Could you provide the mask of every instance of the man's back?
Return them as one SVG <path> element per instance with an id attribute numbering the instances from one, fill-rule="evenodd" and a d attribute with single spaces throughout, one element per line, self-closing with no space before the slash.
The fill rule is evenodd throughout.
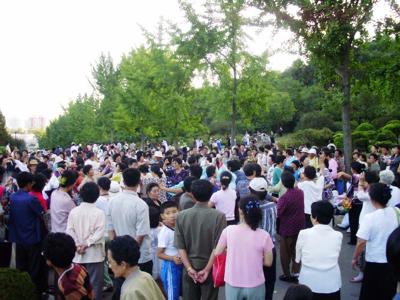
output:
<path id="1" fill-rule="evenodd" d="M 208 208 L 206 203 L 196 203 L 194 207 L 186 210 L 178 214 L 175 231 L 175 246 L 179 249 L 185 249 L 194 268 L 199 270 L 205 267 L 213 250 L 217 243 L 222 231 L 226 226 L 226 220 L 225 215 L 214 209 Z"/>

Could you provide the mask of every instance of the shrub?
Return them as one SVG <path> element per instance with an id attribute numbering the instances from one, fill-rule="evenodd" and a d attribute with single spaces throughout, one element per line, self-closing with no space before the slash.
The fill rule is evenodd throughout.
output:
<path id="1" fill-rule="evenodd" d="M 31 280 L 29 275 L 25 272 L 21 272 L 15 269 L 5 268 L 0 268 L 0 300 L 13 300 L 32 299 L 36 299 L 35 287 Z"/>
<path id="2" fill-rule="evenodd" d="M 296 131 L 295 133 L 287 135 L 278 139 L 278 146 L 285 148 L 292 146 L 297 147 L 301 145 L 308 144 L 319 146 L 323 146 L 327 145 L 331 141 L 333 137 L 333 133 L 330 129 L 326 128 L 320 129 L 307 129 Z"/>

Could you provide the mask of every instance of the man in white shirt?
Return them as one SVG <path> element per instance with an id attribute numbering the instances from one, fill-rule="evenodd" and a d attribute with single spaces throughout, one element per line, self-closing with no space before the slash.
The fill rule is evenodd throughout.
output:
<path id="1" fill-rule="evenodd" d="M 103 264 L 105 256 L 104 242 L 105 222 L 105 213 L 94 205 L 99 196 L 99 188 L 95 182 L 88 182 L 80 189 L 80 195 L 83 201 L 81 205 L 71 210 L 68 220 L 66 233 L 72 236 L 77 246 L 76 254 L 72 262 L 84 265 L 90 275 L 90 279 L 95 293 L 95 299 L 102 299 L 102 295 L 104 267 Z"/>
<path id="2" fill-rule="evenodd" d="M 304 191 L 304 200 L 305 220 L 306 228 L 311 228 L 312 226 L 311 219 L 310 221 L 311 207 L 312 203 L 317 201 L 322 200 L 322 194 L 324 186 L 324 177 L 317 174 L 316 169 L 312 166 L 308 166 L 304 168 L 304 178 L 302 182 L 298 183 L 298 188 Z"/>
<path id="3" fill-rule="evenodd" d="M 139 186 L 141 176 L 139 170 L 132 168 L 128 168 L 123 173 L 123 180 L 125 187 L 121 193 L 111 199 L 108 206 L 107 221 L 108 223 L 109 237 L 112 241 L 117 236 L 129 235 L 137 240 L 140 246 L 140 251 L 139 266 L 141 270 L 152 275 L 152 270 L 153 266 L 150 236 L 149 206 L 141 199 L 136 192 Z M 122 284 L 122 281 L 115 281 L 114 285 L 116 290 L 115 294 L 119 294 L 118 290 Z"/>
<path id="4" fill-rule="evenodd" d="M 98 161 L 96 161 L 95 156 L 96 155 L 92 152 L 89 152 L 87 156 L 89 158 L 85 161 L 85 165 L 92 165 L 93 168 L 96 173 L 99 169 L 100 165 Z"/>

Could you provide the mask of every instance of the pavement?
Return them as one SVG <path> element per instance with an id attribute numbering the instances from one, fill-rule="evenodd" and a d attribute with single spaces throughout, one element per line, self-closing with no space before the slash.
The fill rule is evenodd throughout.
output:
<path id="1" fill-rule="evenodd" d="M 361 283 L 351 283 L 350 279 L 358 273 L 352 269 L 351 262 L 352 255 L 355 247 L 347 244 L 349 240 L 349 234 L 343 230 L 338 230 L 344 234 L 343 235 L 342 249 L 340 255 L 339 262 L 342 278 L 341 299 L 348 300 L 354 300 L 358 299 L 361 286 Z M 292 283 L 283 282 L 278 279 L 279 275 L 281 275 L 281 268 L 279 254 L 279 241 L 276 245 L 277 249 L 277 278 L 274 293 L 273 300 L 282 300 L 285 294 L 287 289 Z M 225 300 L 225 296 L 224 289 L 220 287 L 219 296 L 219 300 Z M 111 300 L 111 293 L 108 293 L 103 296 L 103 299 Z"/>

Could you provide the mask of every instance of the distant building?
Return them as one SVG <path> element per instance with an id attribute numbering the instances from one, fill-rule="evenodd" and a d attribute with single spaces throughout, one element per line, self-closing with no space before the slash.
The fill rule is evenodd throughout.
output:
<path id="1" fill-rule="evenodd" d="M 46 121 L 44 117 L 36 116 L 38 117 L 31 117 L 27 120 L 27 124 L 26 128 L 29 130 L 44 129 L 46 128 Z"/>
<path id="2" fill-rule="evenodd" d="M 16 117 L 11 117 L 13 118 L 7 118 L 6 120 L 6 124 L 7 128 L 12 129 L 10 130 L 16 129 L 23 128 L 21 119 Z"/>

